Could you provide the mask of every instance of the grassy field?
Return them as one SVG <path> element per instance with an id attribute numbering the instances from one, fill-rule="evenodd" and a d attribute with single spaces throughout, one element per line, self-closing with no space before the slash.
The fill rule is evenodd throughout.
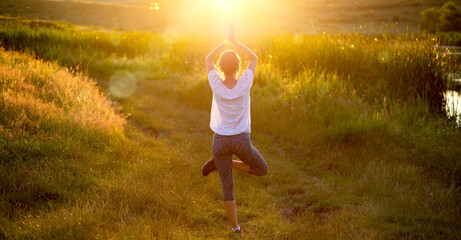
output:
<path id="1" fill-rule="evenodd" d="M 291 34 L 245 39 L 260 58 L 252 93 L 252 140 L 269 164 L 269 175 L 259 178 L 235 173 L 238 214 L 244 231 L 241 237 L 231 235 L 222 202 L 219 176 L 203 178 L 199 169 L 211 156 L 212 131 L 208 129 L 211 94 L 204 72 L 204 56 L 217 44 L 216 40 L 174 35 L 94 30 L 65 23 L 3 17 L 0 21 L 0 80 L 1 95 L 0 122 L 0 146 L 1 208 L 0 237 L 26 239 L 63 238 L 67 239 L 110 238 L 153 239 L 212 239 L 233 238 L 256 239 L 456 239 L 460 237 L 461 134 L 458 125 L 443 116 L 443 98 L 446 76 L 458 63 L 448 55 L 433 50 L 438 39 L 421 35 L 367 35 L 355 34 L 333 35 L 307 35 Z"/>

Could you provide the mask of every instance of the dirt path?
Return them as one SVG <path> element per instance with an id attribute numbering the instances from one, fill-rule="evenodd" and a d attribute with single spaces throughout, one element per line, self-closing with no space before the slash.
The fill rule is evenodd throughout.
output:
<path id="1" fill-rule="evenodd" d="M 150 80 L 139 83 L 137 92 L 126 101 L 122 101 L 122 105 L 131 115 L 128 119 L 149 138 L 164 142 L 172 149 L 166 151 L 175 153 L 170 157 L 183 162 L 188 166 L 183 174 L 191 179 L 190 190 L 200 197 L 197 202 L 204 201 L 204 204 L 210 204 L 223 214 L 221 203 L 221 189 L 218 175 L 214 173 L 209 177 L 201 177 L 201 167 L 211 156 L 212 132 L 209 128 L 209 111 L 195 109 L 189 105 L 178 100 L 173 91 L 175 84 L 170 80 Z M 260 150 L 268 163 L 270 169 L 268 175 L 263 177 L 256 177 L 243 174 L 234 171 L 236 198 L 239 205 L 239 215 L 241 222 L 244 226 L 253 225 L 257 228 L 267 228 L 266 224 L 282 226 L 281 228 L 290 228 L 290 222 L 295 220 L 299 216 L 306 213 L 309 207 L 302 204 L 308 195 L 307 191 L 309 184 L 316 184 L 321 178 L 308 176 L 306 172 L 301 170 L 280 147 L 268 137 L 261 133 L 252 133 L 253 144 Z M 320 220 L 330 215 L 328 211 L 302 221 L 308 221 L 314 219 Z M 200 189 L 207 189 L 207 194 L 200 193 Z M 224 227 L 227 223 L 225 219 L 221 219 Z"/>

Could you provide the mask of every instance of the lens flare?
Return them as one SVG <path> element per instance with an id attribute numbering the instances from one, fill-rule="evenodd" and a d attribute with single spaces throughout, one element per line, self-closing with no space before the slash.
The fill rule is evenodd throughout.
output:
<path id="1" fill-rule="evenodd" d="M 121 98 L 125 98 L 131 96 L 134 92 L 136 88 L 137 84 L 137 83 L 136 79 L 134 75 L 128 71 L 117 71 L 112 74 L 112 75 L 109 80 L 109 89 L 110 93 L 116 97 Z"/>
<path id="2" fill-rule="evenodd" d="M 160 8 L 157 2 L 153 3 L 155 2 L 151 2 L 150 5 L 149 10 L 152 10 L 150 11 L 154 10 L 158 11 Z"/>
<path id="3" fill-rule="evenodd" d="M 378 53 L 378 57 L 377 58 L 379 62 L 384 63 L 388 62 L 389 60 L 389 53 L 388 55 L 387 51 L 382 51 Z"/>

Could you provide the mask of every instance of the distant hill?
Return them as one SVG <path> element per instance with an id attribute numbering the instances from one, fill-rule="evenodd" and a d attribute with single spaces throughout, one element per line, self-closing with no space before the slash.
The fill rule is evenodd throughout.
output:
<path id="1" fill-rule="evenodd" d="M 390 0 L 386 1 L 372 0 L 353 1 L 345 0 L 292 0 L 240 1 L 237 5 L 219 4 L 219 2 L 229 3 L 233 1 L 220 1 L 162 0 L 156 1 L 138 0 L 89 0 L 79 1 L 67 0 L 63 1 L 43 0 L 7 0 L 0 3 L 0 14 L 5 15 L 22 16 L 45 19 L 67 21 L 82 25 L 91 25 L 111 29 L 153 31 L 160 32 L 200 34 L 221 34 L 220 29 L 231 21 L 238 25 L 242 32 L 247 34 L 254 33 L 306 32 L 312 33 L 353 31 L 359 29 L 366 32 L 392 31 L 403 32 L 408 30 L 412 32 L 418 31 L 417 25 L 420 12 L 426 9 L 440 4 L 438 0 Z"/>

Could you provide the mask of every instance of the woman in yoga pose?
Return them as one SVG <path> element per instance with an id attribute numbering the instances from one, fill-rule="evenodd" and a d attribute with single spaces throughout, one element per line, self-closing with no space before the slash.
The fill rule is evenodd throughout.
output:
<path id="1" fill-rule="evenodd" d="M 250 89 L 252 85 L 258 59 L 256 55 L 247 47 L 238 41 L 237 41 L 233 27 L 231 26 L 226 40 L 215 48 L 206 58 L 206 63 L 209 83 L 213 93 L 210 123 L 210 128 L 215 132 L 213 140 L 213 158 L 204 165 L 202 169 L 203 176 L 207 176 L 212 171 L 217 170 L 221 180 L 224 204 L 226 210 L 234 233 L 240 233 L 240 227 L 238 223 L 236 211 L 236 204 L 234 196 L 232 169 L 233 168 L 252 175 L 261 176 L 265 175 L 268 171 L 268 167 L 264 159 L 258 151 L 252 146 L 250 138 L 250 127 L 251 123 L 250 108 Z M 249 63 L 247 69 L 241 76 L 237 78 L 237 74 L 240 68 L 240 59 L 237 53 L 232 50 L 222 51 L 227 48 L 234 48 L 244 53 L 249 59 Z M 218 66 L 215 66 L 214 59 L 220 54 Z M 240 160 L 231 160 L 234 153 Z"/>

